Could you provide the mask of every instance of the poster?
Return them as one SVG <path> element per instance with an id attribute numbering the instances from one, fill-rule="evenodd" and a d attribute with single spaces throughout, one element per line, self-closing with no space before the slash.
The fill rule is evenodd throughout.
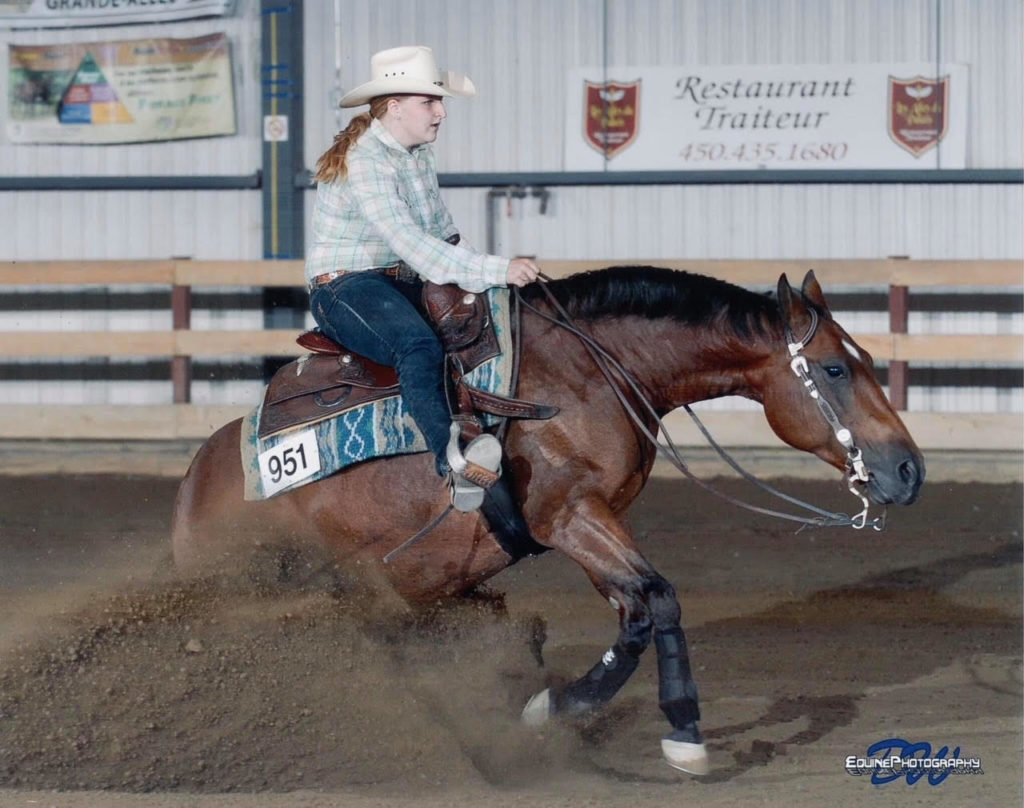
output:
<path id="1" fill-rule="evenodd" d="M 157 141 L 234 134 L 236 129 L 230 48 L 225 33 L 187 39 L 156 39 L 51 45 L 9 45 L 9 90 L 6 135 L 12 142 L 102 144 Z"/>
<path id="2" fill-rule="evenodd" d="M 566 115 L 565 171 L 725 170 L 736 169 L 953 169 L 966 167 L 967 93 L 968 67 L 961 64 L 898 63 L 841 65 L 771 65 L 585 68 L 569 70 Z"/>
<path id="3" fill-rule="evenodd" d="M 235 0 L 0 0 L 0 28 L 63 28 L 67 27 L 117 25 L 129 23 L 158 23 L 203 17 L 228 15 L 232 13 Z"/>

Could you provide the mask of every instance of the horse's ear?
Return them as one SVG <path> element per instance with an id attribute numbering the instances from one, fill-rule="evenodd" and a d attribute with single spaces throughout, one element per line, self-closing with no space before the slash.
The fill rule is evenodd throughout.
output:
<path id="1" fill-rule="evenodd" d="M 801 293 L 792 288 L 785 273 L 779 277 L 777 288 L 777 299 L 780 313 L 784 323 L 793 334 L 799 335 L 805 333 L 810 326 L 811 318 L 807 305 Z"/>
<path id="2" fill-rule="evenodd" d="M 802 294 L 808 299 L 823 309 L 829 309 L 821 288 L 817 280 L 813 270 L 808 270 L 803 280 L 801 290 Z"/>

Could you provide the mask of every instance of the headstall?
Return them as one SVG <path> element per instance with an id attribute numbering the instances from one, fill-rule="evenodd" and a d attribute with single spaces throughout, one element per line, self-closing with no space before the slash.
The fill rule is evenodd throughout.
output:
<path id="1" fill-rule="evenodd" d="M 856 487 L 857 483 L 868 483 L 870 475 L 864 462 L 861 451 L 854 442 L 852 432 L 841 423 L 835 410 L 821 393 L 817 385 L 809 374 L 809 367 L 806 357 L 802 355 L 802 351 L 812 340 L 817 330 L 820 319 L 818 313 L 813 308 L 809 308 L 811 319 L 807 332 L 800 340 L 796 340 L 788 324 L 785 329 L 791 369 L 800 380 L 847 454 L 847 482 L 850 492 L 859 498 L 863 505 L 863 510 L 852 518 L 852 527 L 862 530 L 868 523 L 869 501 L 865 495 Z M 884 516 L 875 518 L 871 523 L 874 529 L 882 530 L 884 526 Z"/>

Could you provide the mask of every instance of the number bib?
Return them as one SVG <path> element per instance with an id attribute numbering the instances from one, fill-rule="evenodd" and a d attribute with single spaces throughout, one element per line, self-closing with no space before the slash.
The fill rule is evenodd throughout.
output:
<path id="1" fill-rule="evenodd" d="M 274 447 L 259 454 L 258 459 L 264 495 L 268 497 L 318 472 L 321 467 L 319 451 L 314 430 L 309 429 L 284 439 Z"/>

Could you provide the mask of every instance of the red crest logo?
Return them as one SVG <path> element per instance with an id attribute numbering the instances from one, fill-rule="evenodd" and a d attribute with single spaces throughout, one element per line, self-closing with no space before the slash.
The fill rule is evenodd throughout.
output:
<path id="1" fill-rule="evenodd" d="M 630 83 L 615 82 L 599 83 L 585 82 L 584 117 L 584 137 L 589 146 L 600 152 L 609 160 L 631 144 L 638 134 L 639 105 L 641 79 Z"/>
<path id="2" fill-rule="evenodd" d="M 949 76 L 936 80 L 919 76 L 908 79 L 899 79 L 889 76 L 889 136 L 900 146 L 917 157 L 937 144 L 946 132 L 948 120 L 947 110 L 949 82 Z"/>

